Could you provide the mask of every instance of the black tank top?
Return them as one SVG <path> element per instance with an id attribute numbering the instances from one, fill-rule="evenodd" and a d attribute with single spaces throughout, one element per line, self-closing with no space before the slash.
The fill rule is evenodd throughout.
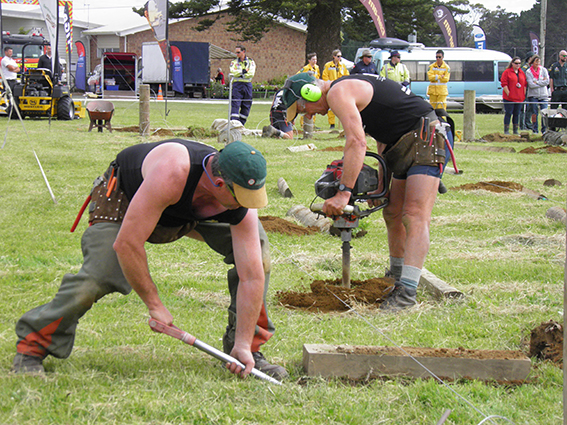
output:
<path id="1" fill-rule="evenodd" d="M 374 92 L 373 98 L 367 107 L 360 112 L 366 133 L 378 141 L 385 144 L 389 147 L 396 143 L 400 137 L 417 127 L 421 117 L 430 116 L 432 120 L 436 119 L 432 106 L 422 98 L 414 94 L 407 88 L 398 83 L 378 75 L 366 74 L 355 74 L 341 78 L 332 82 L 331 87 L 348 79 L 357 79 L 367 81 L 372 85 Z"/>
<path id="2" fill-rule="evenodd" d="M 143 179 L 141 170 L 143 161 L 150 151 L 157 146 L 166 143 L 179 143 L 185 146 L 190 156 L 191 167 L 183 193 L 179 201 L 175 204 L 168 206 L 163 212 L 158 224 L 168 227 L 174 227 L 197 221 L 214 220 L 225 223 L 238 224 L 247 213 L 247 209 L 242 207 L 235 210 L 228 210 L 214 216 L 205 218 L 197 218 L 194 214 L 192 206 L 192 200 L 195 190 L 203 172 L 202 161 L 208 154 L 217 152 L 214 148 L 201 143 L 182 139 L 171 139 L 163 141 L 136 145 L 126 148 L 117 155 L 116 161 L 119 167 L 119 185 L 130 201 L 142 183 Z"/>

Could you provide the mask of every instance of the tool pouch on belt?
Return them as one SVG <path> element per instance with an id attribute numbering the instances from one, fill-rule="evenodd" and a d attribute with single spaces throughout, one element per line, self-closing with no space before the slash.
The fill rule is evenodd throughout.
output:
<path id="1" fill-rule="evenodd" d="M 418 130 L 414 130 L 404 135 L 383 155 L 387 165 L 388 170 L 393 172 L 394 175 L 404 175 L 413 165 L 428 165 L 433 166 L 445 163 L 445 138 L 440 132 L 436 132 L 432 135 L 428 132 L 429 136 L 421 138 Z"/>
<path id="2" fill-rule="evenodd" d="M 109 177 L 115 173 L 111 173 L 112 168 L 117 169 L 113 163 L 103 176 L 97 178 L 93 184 L 93 188 L 91 192 L 92 200 L 89 206 L 89 223 L 92 224 L 103 222 L 108 222 L 121 223 L 126 212 L 129 202 L 123 191 L 119 188 L 117 183 L 115 188 L 108 194 Z"/>
<path id="3" fill-rule="evenodd" d="M 197 222 L 191 222 L 182 226 L 174 227 L 165 227 L 158 224 L 150 236 L 146 241 L 154 244 L 169 243 L 181 238 L 193 230 L 196 226 Z"/>

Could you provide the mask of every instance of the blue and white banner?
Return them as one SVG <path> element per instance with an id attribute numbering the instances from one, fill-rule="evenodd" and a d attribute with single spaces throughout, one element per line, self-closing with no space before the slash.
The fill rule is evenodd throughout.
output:
<path id="1" fill-rule="evenodd" d="M 473 25 L 473 35 L 475 46 L 475 48 L 480 49 L 486 49 L 486 38 L 485 34 L 483 30 L 480 26 L 476 25 Z"/>

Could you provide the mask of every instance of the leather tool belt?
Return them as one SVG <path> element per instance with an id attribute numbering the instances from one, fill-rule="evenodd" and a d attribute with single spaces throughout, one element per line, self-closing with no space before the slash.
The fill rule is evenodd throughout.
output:
<path id="1" fill-rule="evenodd" d="M 445 146 L 446 140 L 441 132 L 430 128 L 429 123 L 427 118 L 422 118 L 420 128 L 411 131 L 402 136 L 383 156 L 386 162 L 388 170 L 395 175 L 404 175 L 413 165 L 425 165 L 434 166 L 445 163 Z"/>
<path id="2" fill-rule="evenodd" d="M 91 194 L 92 199 L 89 208 L 89 223 L 94 224 L 102 222 L 122 223 L 127 210 L 129 202 L 125 194 L 119 187 L 119 168 L 114 161 L 104 174 L 95 180 Z M 191 222 L 181 226 L 171 227 L 166 227 L 158 224 L 147 240 L 148 242 L 156 244 L 172 242 L 186 235 L 196 227 L 197 222 Z M 117 180 L 112 184 L 113 179 Z"/>

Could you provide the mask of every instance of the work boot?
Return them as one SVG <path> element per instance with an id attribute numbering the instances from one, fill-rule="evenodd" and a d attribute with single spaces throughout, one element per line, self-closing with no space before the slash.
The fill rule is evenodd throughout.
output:
<path id="1" fill-rule="evenodd" d="M 333 129 L 335 129 L 335 124 L 331 124 L 330 127 L 331 131 Z"/>
<path id="2" fill-rule="evenodd" d="M 285 368 L 281 366 L 269 363 L 265 358 L 261 352 L 254 352 L 252 353 L 255 363 L 255 368 L 264 373 L 278 380 L 282 380 L 289 377 L 289 375 Z"/>
<path id="3" fill-rule="evenodd" d="M 447 188 L 440 179 L 438 189 L 438 193 L 443 194 L 447 193 L 448 189 Z"/>
<path id="4" fill-rule="evenodd" d="M 23 373 L 36 374 L 42 374 L 45 372 L 44 368 L 42 364 L 43 359 L 39 357 L 35 356 L 31 356 L 19 353 L 17 353 L 14 359 L 13 364 L 12 370 L 14 373 L 25 374 Z"/>
<path id="5" fill-rule="evenodd" d="M 394 289 L 388 297 L 380 306 L 380 310 L 390 311 L 394 311 L 403 309 L 411 307 L 417 304 L 416 299 L 416 290 L 405 286 L 403 284 L 395 285 Z"/>
<path id="6" fill-rule="evenodd" d="M 505 135 L 509 135 L 510 134 L 509 131 L 509 125 L 504 125 L 504 133 Z"/>
<path id="7" fill-rule="evenodd" d="M 264 126 L 262 132 L 262 137 L 265 138 L 269 138 L 279 134 L 279 130 L 270 125 L 266 125 L 268 126 Z"/>
<path id="8" fill-rule="evenodd" d="M 519 135 L 519 125 L 513 125 L 513 134 L 515 135 Z"/>

